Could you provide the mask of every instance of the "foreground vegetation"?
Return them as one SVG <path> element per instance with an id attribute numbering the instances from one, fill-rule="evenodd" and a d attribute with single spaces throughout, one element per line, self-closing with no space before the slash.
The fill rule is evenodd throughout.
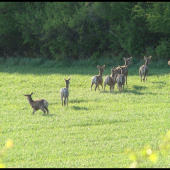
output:
<path id="1" fill-rule="evenodd" d="M 130 166 L 131 161 L 123 151 L 127 148 L 135 148 L 139 150 L 146 144 L 150 144 L 152 148 L 156 148 L 161 140 L 160 135 L 164 135 L 169 129 L 170 119 L 169 120 L 170 109 L 169 97 L 170 89 L 170 77 L 169 73 L 170 69 L 166 62 L 157 63 L 153 62 L 149 67 L 148 81 L 141 83 L 138 70 L 140 65 L 144 64 L 144 60 L 140 63 L 129 66 L 128 84 L 123 92 L 118 92 L 117 86 L 110 94 L 108 85 L 105 92 L 102 90 L 94 92 L 94 85 L 92 91 L 90 91 L 91 79 L 92 76 L 98 74 L 98 70 L 95 63 L 93 66 L 83 66 L 81 62 L 62 68 L 62 64 L 49 61 L 44 61 L 37 59 L 28 60 L 28 59 L 17 60 L 9 60 L 1 60 L 0 67 L 0 83 L 1 105 L 0 109 L 1 117 L 1 135 L 0 146 L 4 146 L 6 139 L 10 138 L 14 143 L 13 149 L 9 150 L 6 157 L 2 158 L 7 167 L 17 167 L 21 168 L 32 167 L 53 167 L 57 168 L 64 167 L 96 167 L 124 168 Z M 49 101 L 49 115 L 43 115 L 43 111 L 38 111 L 32 116 L 32 110 L 24 94 L 28 94 L 34 91 L 33 99 L 38 99 L 43 98 Z M 65 82 L 63 78 L 68 78 L 71 77 L 69 89 L 69 100 L 68 107 L 61 107 L 60 92 L 61 87 L 65 86 Z M 140 167 L 169 167 L 169 157 L 160 156 L 156 163 L 145 161 L 140 163 Z M 107 64 L 104 70 L 103 77 L 110 75 L 111 69 L 111 65 Z M 102 65 L 107 62 L 103 61 L 96 64 Z M 116 68 L 117 64 L 110 64 Z"/>

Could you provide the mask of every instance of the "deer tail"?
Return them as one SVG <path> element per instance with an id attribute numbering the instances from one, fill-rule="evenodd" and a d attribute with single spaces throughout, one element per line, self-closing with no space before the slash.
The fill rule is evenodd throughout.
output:
<path id="1" fill-rule="evenodd" d="M 45 100 L 44 101 L 44 106 L 47 107 L 48 107 L 49 103 Z"/>

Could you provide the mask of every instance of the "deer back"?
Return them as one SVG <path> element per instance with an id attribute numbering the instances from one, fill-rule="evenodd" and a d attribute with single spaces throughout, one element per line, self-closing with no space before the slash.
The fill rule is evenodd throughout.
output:
<path id="1" fill-rule="evenodd" d="M 125 75 L 126 77 L 128 74 L 128 66 L 121 66 L 121 74 Z"/>

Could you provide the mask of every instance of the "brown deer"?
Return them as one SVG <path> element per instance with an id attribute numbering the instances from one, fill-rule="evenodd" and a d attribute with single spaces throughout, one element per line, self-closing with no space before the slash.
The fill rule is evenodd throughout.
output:
<path id="1" fill-rule="evenodd" d="M 66 104 L 66 102 L 68 107 L 68 103 L 69 89 L 70 78 L 71 79 L 70 77 L 67 81 L 64 77 L 64 79 L 66 84 L 66 87 L 61 88 L 60 92 L 62 104 L 63 107 L 63 97 L 64 99 L 64 107 Z"/>
<path id="2" fill-rule="evenodd" d="M 33 113 L 31 114 L 34 114 L 37 110 L 41 109 L 44 113 L 45 114 L 47 110 L 47 115 L 49 112 L 48 108 L 48 104 L 47 100 L 42 99 L 38 100 L 36 100 L 34 101 L 31 96 L 33 93 L 32 91 L 32 93 L 28 95 L 23 95 L 26 96 L 28 101 L 29 101 L 29 103 L 33 109 Z"/>
<path id="3" fill-rule="evenodd" d="M 145 64 L 140 67 L 139 70 L 139 74 L 141 77 L 141 83 L 142 81 L 142 74 L 144 76 L 143 81 L 145 81 L 145 76 L 147 81 L 148 69 L 148 64 L 152 63 L 151 62 L 151 57 L 153 56 L 151 56 L 147 58 L 144 56 Z"/>
<path id="4" fill-rule="evenodd" d="M 105 66 L 104 64 L 101 68 L 98 64 L 97 67 L 99 70 L 99 75 L 96 75 L 92 77 L 91 84 L 91 90 L 92 92 L 92 88 L 93 84 L 97 85 L 95 87 L 95 92 L 96 90 L 97 86 L 99 91 L 100 90 L 99 87 L 99 85 L 101 85 L 103 90 L 103 81 L 102 74 L 104 71 Z"/>
<path id="5" fill-rule="evenodd" d="M 126 84 L 127 86 L 127 81 L 128 71 L 128 67 L 131 63 L 132 65 L 132 60 L 131 62 L 132 57 L 128 58 L 123 57 L 123 59 L 125 62 L 124 66 L 118 66 L 116 69 L 118 70 L 118 74 L 123 74 L 125 76 L 126 80 Z"/>
<path id="6" fill-rule="evenodd" d="M 117 74 L 116 77 L 117 87 L 119 90 L 120 91 L 122 90 L 122 86 L 124 91 L 125 76 L 122 74 Z"/>
<path id="7" fill-rule="evenodd" d="M 108 85 L 110 86 L 110 92 L 112 88 L 114 91 L 114 86 L 116 83 L 116 71 L 118 70 L 113 67 L 111 70 L 111 74 L 109 77 L 109 75 L 105 77 L 104 84 L 104 92 L 105 90 L 105 86 Z"/>

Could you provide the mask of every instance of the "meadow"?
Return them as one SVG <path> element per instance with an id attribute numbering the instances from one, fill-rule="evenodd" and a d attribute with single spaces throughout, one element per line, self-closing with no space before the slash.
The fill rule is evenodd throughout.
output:
<path id="1" fill-rule="evenodd" d="M 145 82 L 141 82 L 139 74 L 139 66 L 144 64 L 144 59 L 141 63 L 129 65 L 128 83 L 125 87 L 123 92 L 119 92 L 116 85 L 113 92 L 109 92 L 109 86 L 106 86 L 105 91 L 100 87 L 100 91 L 94 91 L 94 85 L 92 91 L 90 88 L 92 76 L 98 74 L 97 64 L 91 66 L 73 65 L 64 67 L 57 65 L 55 66 L 54 62 L 47 61 L 41 64 L 26 59 L 19 63 L 0 60 L 0 91 L 1 103 L 0 112 L 1 116 L 0 127 L 0 147 L 4 146 L 5 142 L 8 138 L 12 139 L 14 143 L 14 147 L 8 151 L 6 156 L 1 159 L 7 167 L 18 168 L 116 168 L 125 168 L 129 167 L 131 162 L 128 156 L 123 152 L 127 148 L 134 148 L 139 150 L 146 144 L 150 144 L 152 148 L 156 148 L 161 141 L 160 136 L 170 130 L 170 101 L 169 97 L 170 91 L 170 68 L 166 62 L 162 64 L 154 62 L 149 66 L 148 80 Z M 33 92 L 32 99 L 46 99 L 49 103 L 49 115 L 44 115 L 40 109 L 32 116 L 32 109 L 25 97 L 24 94 L 29 94 Z M 158 161 L 154 164 L 148 161 L 140 162 L 140 167 L 153 167 L 157 168 L 170 167 L 170 156 L 159 155 Z M 69 88 L 69 96 L 68 107 L 62 107 L 60 96 L 60 89 L 66 85 L 63 78 L 67 78 L 71 77 Z M 107 65 L 103 74 L 103 78 L 111 73 L 111 66 Z M 102 62 L 100 66 L 104 65 L 105 61 Z M 114 67 L 118 66 L 115 63 Z"/>

